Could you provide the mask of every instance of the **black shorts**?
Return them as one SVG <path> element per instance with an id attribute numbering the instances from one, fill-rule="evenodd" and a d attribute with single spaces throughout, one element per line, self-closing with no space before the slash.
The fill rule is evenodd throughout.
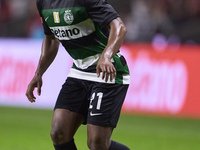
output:
<path id="1" fill-rule="evenodd" d="M 64 83 L 60 92 L 54 109 L 59 108 L 67 109 L 74 112 L 78 113 L 84 116 L 85 118 L 85 123 L 83 124 L 89 123 L 94 125 L 105 126 L 116 127 L 119 117 L 122 105 L 124 101 L 127 91 L 129 85 L 113 84 L 102 83 L 84 80 L 68 77 L 65 83 Z"/>

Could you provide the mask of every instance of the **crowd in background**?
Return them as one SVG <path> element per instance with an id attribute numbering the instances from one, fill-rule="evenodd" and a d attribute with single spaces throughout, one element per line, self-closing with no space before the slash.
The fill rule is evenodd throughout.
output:
<path id="1" fill-rule="evenodd" d="M 0 37 L 26 37 L 39 38 L 43 38 L 44 36 L 40 18 L 36 7 L 36 0 L 0 0 L 1 1 L 0 20 Z"/>
<path id="2" fill-rule="evenodd" d="M 125 41 L 132 42 L 151 42 L 159 37 L 164 39 L 171 43 L 200 43 L 200 0 L 123 0 L 107 0 L 116 10 L 119 14 L 124 22 L 126 26 L 128 31 L 126 36 Z M 42 38 L 44 36 L 39 15 L 36 8 L 36 0 L 0 0 L 1 5 L 0 14 L 0 37 L 21 37 Z"/>

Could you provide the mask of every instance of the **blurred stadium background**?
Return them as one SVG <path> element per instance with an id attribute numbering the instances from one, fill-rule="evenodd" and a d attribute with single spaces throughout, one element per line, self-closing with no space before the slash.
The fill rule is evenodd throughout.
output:
<path id="1" fill-rule="evenodd" d="M 187 150 L 191 149 L 196 150 L 200 149 L 200 86 L 200 27 L 200 0 L 194 0 L 108 0 L 120 15 L 128 30 L 121 52 L 126 56 L 132 77 L 130 86 L 122 111 L 118 126 L 113 135 L 113 139 L 126 144 L 132 149 L 145 150 Z M 53 149 L 49 134 L 51 126 L 52 109 L 59 90 L 65 78 L 72 63 L 72 61 L 61 45 L 56 60 L 45 74 L 42 90 L 42 95 L 38 97 L 36 104 L 30 104 L 25 96 L 26 88 L 35 71 L 40 54 L 40 48 L 44 35 L 40 20 L 35 4 L 36 0 L 0 0 L 0 142 L 0 149 L 11 150 L 34 150 Z M 76 135 L 76 140 L 78 149 L 86 150 L 86 129 L 83 125 Z"/>

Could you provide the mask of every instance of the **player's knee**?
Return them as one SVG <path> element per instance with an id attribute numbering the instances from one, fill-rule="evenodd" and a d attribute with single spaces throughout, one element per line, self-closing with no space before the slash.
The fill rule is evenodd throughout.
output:
<path id="1" fill-rule="evenodd" d="M 64 139 L 65 135 L 64 131 L 61 129 L 53 127 L 51 130 L 50 134 L 51 138 L 54 143 L 60 143 L 60 141 L 62 141 Z"/>
<path id="2" fill-rule="evenodd" d="M 121 143 L 115 141 L 111 141 L 111 143 L 109 149 L 110 150 L 130 150 L 127 146 Z"/>
<path id="3" fill-rule="evenodd" d="M 87 144 L 89 149 L 92 150 L 100 150 L 105 149 L 103 150 L 108 149 L 109 145 L 108 141 L 107 141 L 104 139 L 100 137 L 94 137 L 92 138 L 88 138 Z"/>

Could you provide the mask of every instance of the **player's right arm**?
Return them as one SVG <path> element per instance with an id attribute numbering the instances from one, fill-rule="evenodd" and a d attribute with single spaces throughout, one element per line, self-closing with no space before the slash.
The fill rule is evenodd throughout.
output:
<path id="1" fill-rule="evenodd" d="M 26 95 L 29 101 L 31 102 L 35 102 L 36 97 L 34 96 L 33 92 L 36 87 L 37 87 L 37 92 L 39 96 L 41 93 L 42 80 L 42 76 L 49 66 L 50 66 L 57 54 L 59 46 L 59 40 L 55 38 L 53 34 L 51 35 L 45 35 L 42 45 L 42 48 L 40 58 L 35 74 L 33 78 L 29 84 L 27 88 Z"/>

